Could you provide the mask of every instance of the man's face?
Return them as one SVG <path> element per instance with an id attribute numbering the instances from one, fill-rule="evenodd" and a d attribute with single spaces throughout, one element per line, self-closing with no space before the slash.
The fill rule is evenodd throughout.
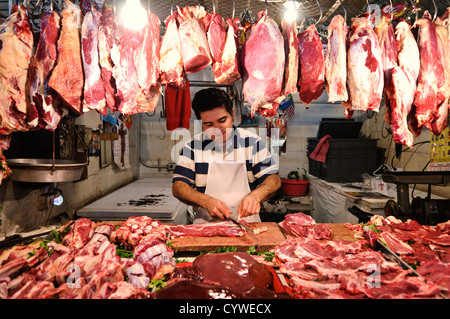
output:
<path id="1" fill-rule="evenodd" d="M 227 112 L 226 108 L 224 106 L 205 111 L 200 113 L 200 117 L 202 122 L 202 128 L 205 132 L 209 138 L 218 142 L 224 142 L 228 139 L 231 134 L 233 125 L 233 116 Z"/>

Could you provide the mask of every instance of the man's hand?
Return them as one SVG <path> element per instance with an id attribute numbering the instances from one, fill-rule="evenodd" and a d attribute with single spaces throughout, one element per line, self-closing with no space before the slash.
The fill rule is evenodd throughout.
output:
<path id="1" fill-rule="evenodd" d="M 254 193 L 250 193 L 250 194 L 243 198 L 238 208 L 238 217 L 241 218 L 247 217 L 252 215 L 259 214 L 260 210 L 260 202 L 257 197 Z"/>
<path id="2" fill-rule="evenodd" d="M 207 200 L 206 201 L 205 207 L 208 211 L 211 216 L 217 218 L 221 219 L 225 219 L 229 218 L 232 212 L 231 211 L 226 204 L 226 203 L 215 198 L 209 196 Z"/>

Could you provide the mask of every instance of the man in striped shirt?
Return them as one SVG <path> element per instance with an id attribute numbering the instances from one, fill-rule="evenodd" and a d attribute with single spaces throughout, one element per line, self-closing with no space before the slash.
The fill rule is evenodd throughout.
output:
<path id="1" fill-rule="evenodd" d="M 229 97 L 225 91 L 215 88 L 209 88 L 198 91 L 192 102 L 192 107 L 198 119 L 202 121 L 202 132 L 185 144 L 181 151 L 173 176 L 173 194 L 181 201 L 194 207 L 195 215 L 195 223 L 226 219 L 232 217 L 252 222 L 260 221 L 259 215 L 261 203 L 274 195 L 281 186 L 277 165 L 260 137 L 253 133 L 244 129 L 234 127 L 233 112 L 232 105 Z"/>

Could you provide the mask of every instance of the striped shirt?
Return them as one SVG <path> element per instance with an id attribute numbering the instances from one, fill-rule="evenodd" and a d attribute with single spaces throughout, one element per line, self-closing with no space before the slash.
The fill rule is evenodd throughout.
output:
<path id="1" fill-rule="evenodd" d="M 245 129 L 233 127 L 233 133 L 226 143 L 226 152 L 223 151 L 223 145 L 219 144 L 208 138 L 204 132 L 198 134 L 183 146 L 176 166 L 173 175 L 173 182 L 178 181 L 182 181 L 186 183 L 190 186 L 194 186 L 198 191 L 204 193 L 206 188 L 209 163 L 213 161 L 236 163 L 236 162 L 245 163 L 246 167 L 248 180 L 250 189 L 253 190 L 270 175 L 274 174 L 278 174 L 278 167 L 262 139 L 257 135 Z"/>

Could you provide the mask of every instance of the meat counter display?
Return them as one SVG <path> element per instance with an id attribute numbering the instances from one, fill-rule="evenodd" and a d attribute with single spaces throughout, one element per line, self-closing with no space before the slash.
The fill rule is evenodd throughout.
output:
<path id="1" fill-rule="evenodd" d="M 70 221 L 55 231 L 52 237 L 14 246 L 0 253 L 0 298 L 9 299 L 137 299 L 278 299 L 333 299 L 422 298 L 442 299 L 450 296 L 450 273 L 448 253 L 450 234 L 450 221 L 433 227 L 421 225 L 413 220 L 405 222 L 389 217 L 374 216 L 366 224 L 317 224 L 311 216 L 300 213 L 287 214 L 282 223 L 249 223 L 252 233 L 231 221 L 184 225 L 164 224 L 147 216 L 132 217 L 120 222 L 94 222 L 85 218 Z M 263 248 L 258 244 L 268 231 L 272 242 Z M 199 243 L 203 244 L 195 247 L 183 243 Z M 216 249 L 214 245 L 223 245 Z"/>

